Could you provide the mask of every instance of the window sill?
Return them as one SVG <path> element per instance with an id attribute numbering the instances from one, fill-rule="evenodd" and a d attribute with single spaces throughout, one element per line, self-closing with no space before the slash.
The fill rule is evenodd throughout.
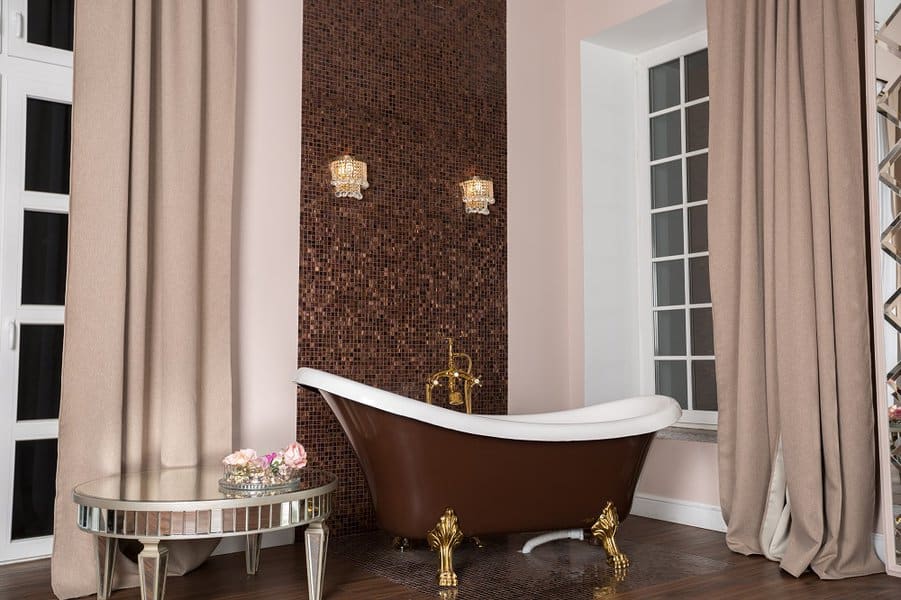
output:
<path id="1" fill-rule="evenodd" d="M 671 426 L 657 432 L 657 437 L 663 439 L 710 443 L 717 443 L 717 431 L 708 429 L 698 429 L 692 428 Z"/>

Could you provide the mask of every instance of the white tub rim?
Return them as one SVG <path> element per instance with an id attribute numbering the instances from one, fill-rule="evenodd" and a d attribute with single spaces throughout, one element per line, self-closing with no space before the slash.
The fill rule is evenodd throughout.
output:
<path id="1" fill-rule="evenodd" d="M 412 399 L 313 368 L 303 367 L 298 370 L 295 379 L 297 385 L 318 389 L 329 402 L 332 394 L 380 410 L 458 432 L 510 440 L 560 442 L 565 441 L 587 441 L 619 438 L 651 433 L 672 425 L 681 417 L 681 408 L 673 398 L 660 395 L 641 396 L 562 411 L 524 415 L 470 415 Z"/>

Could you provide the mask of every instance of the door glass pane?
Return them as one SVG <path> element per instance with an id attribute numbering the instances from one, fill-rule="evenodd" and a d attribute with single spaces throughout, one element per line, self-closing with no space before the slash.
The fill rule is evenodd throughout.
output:
<path id="1" fill-rule="evenodd" d="M 674 60 L 649 69 L 649 80 L 650 112 L 654 112 L 677 105 L 680 99 L 680 84 L 679 59 Z"/>
<path id="2" fill-rule="evenodd" d="M 73 45 L 74 0 L 28 0 L 27 17 L 27 39 L 29 43 L 37 44 L 72 51 Z"/>
<path id="3" fill-rule="evenodd" d="M 663 310 L 655 312 L 655 356 L 685 356 L 686 349 L 685 313 L 681 310 Z"/>
<path id="4" fill-rule="evenodd" d="M 659 116 L 653 117 L 650 121 L 651 160 L 656 160 L 681 153 L 681 111 L 677 110 Z"/>
<path id="5" fill-rule="evenodd" d="M 31 191 L 64 194 L 69 194 L 71 108 L 69 104 L 33 98 L 27 98 L 26 128 L 25 189 Z"/>
<path id="6" fill-rule="evenodd" d="M 682 203 L 682 176 L 681 159 L 651 166 L 651 178 L 652 208 L 659 208 Z"/>
<path id="7" fill-rule="evenodd" d="M 662 360 L 664 361 L 655 361 L 655 389 L 657 394 L 665 395 L 675 398 L 683 409 L 688 409 L 687 396 L 687 389 L 686 366 L 685 361 Z"/>
<path id="8" fill-rule="evenodd" d="M 706 251 L 708 246 L 707 243 L 708 234 L 707 223 L 707 205 L 688 207 L 688 238 L 689 252 L 693 253 Z"/>
<path id="9" fill-rule="evenodd" d="M 684 264 L 683 258 L 678 260 L 658 262 L 654 264 L 654 306 L 680 305 L 685 303 Z"/>
<path id="10" fill-rule="evenodd" d="M 20 338 L 17 407 L 17 420 L 46 419 L 58 419 L 59 408 L 63 330 L 63 325 L 49 325 L 23 324 L 20 329 Z"/>
<path id="11" fill-rule="evenodd" d="M 15 448 L 12 521 L 11 526 L 11 539 L 19 539 L 51 535 L 53 528 L 53 506 L 54 502 L 57 456 L 57 439 L 43 439 L 39 440 L 16 441 Z"/>
<path id="12" fill-rule="evenodd" d="M 686 128 L 686 149 L 688 152 L 707 148 L 708 144 L 708 102 L 698 104 L 685 108 Z"/>
<path id="13" fill-rule="evenodd" d="M 700 361 L 692 361 L 692 379 L 693 399 L 694 409 L 699 410 L 717 410 L 717 395 L 715 375 L 715 362 L 711 360 L 702 360 Z"/>
<path id="14" fill-rule="evenodd" d="M 68 215 L 64 214 L 32 211 L 25 210 L 24 215 L 23 239 L 22 289 L 21 298 L 22 304 L 64 305 L 67 257 L 67 229 Z"/>
<path id="15" fill-rule="evenodd" d="M 686 84 L 686 102 L 699 99 L 708 96 L 708 55 L 707 48 L 689 55 L 685 56 Z"/>
<path id="16" fill-rule="evenodd" d="M 708 154 L 693 155 L 687 159 L 688 197 L 688 201 L 692 202 L 704 200 L 708 198 L 707 186 L 708 174 Z"/>
<path id="17" fill-rule="evenodd" d="M 690 288 L 689 292 L 690 302 L 694 304 L 710 302 L 709 270 L 708 257 L 704 256 L 689 259 L 689 284 Z"/>
<path id="18" fill-rule="evenodd" d="M 659 257 L 677 255 L 683 253 L 683 237 L 682 210 L 676 210 L 652 214 L 652 257 Z"/>
<path id="19" fill-rule="evenodd" d="M 691 309 L 690 313 L 691 323 L 691 340 L 692 354 L 702 356 L 711 356 L 714 354 L 712 313 L 712 308 L 700 308 L 698 309 Z"/>

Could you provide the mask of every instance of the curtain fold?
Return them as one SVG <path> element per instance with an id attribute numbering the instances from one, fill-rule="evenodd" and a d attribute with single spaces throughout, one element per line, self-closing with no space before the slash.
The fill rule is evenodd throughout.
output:
<path id="1" fill-rule="evenodd" d="M 738 553 L 767 555 L 796 577 L 809 568 L 824 579 L 870 574 L 883 570 L 871 547 L 877 498 L 867 263 L 864 119 L 860 68 L 862 4 L 845 0 L 761 0 L 744 2 L 708 2 L 710 90 L 709 243 L 719 406 L 719 464 L 722 510 L 728 526 L 727 545 Z"/>
<path id="2" fill-rule="evenodd" d="M 62 599 L 96 592 L 92 536 L 76 530 L 71 493 L 77 483 L 117 473 L 216 462 L 231 450 L 231 257 L 235 111 L 236 1 L 160 2 L 149 0 L 96 0 L 76 3 L 69 256 L 52 575 L 53 592 Z M 215 547 L 216 541 L 173 544 L 170 550 L 169 573 L 185 572 L 201 563 Z M 120 559 L 114 587 L 137 586 L 136 565 Z"/>

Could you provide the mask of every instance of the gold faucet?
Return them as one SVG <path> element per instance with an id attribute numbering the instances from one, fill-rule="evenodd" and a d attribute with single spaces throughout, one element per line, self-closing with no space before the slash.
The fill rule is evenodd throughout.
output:
<path id="1" fill-rule="evenodd" d="M 465 404 L 466 414 L 472 414 L 472 401 L 471 394 L 473 386 L 481 386 L 481 379 L 472 375 L 472 360 L 470 356 L 461 352 L 453 352 L 453 338 L 446 338 L 448 342 L 448 366 L 446 370 L 437 372 L 431 375 L 425 385 L 427 403 L 432 405 L 432 389 L 442 384 L 441 379 L 447 379 L 449 395 L 448 404 L 456 406 Z M 465 359 L 467 368 L 461 369 L 457 363 L 457 359 Z M 462 379 L 463 393 L 459 391 L 458 386 Z"/>

